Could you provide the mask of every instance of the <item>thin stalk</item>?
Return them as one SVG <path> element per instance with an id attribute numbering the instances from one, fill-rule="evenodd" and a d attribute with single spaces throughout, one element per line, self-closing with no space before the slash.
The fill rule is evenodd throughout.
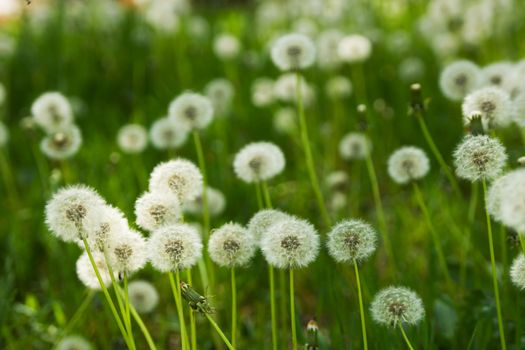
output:
<path id="1" fill-rule="evenodd" d="M 294 282 L 294 272 L 293 268 L 289 269 L 290 291 L 290 314 L 291 318 L 292 340 L 292 348 L 293 350 L 297 350 L 298 348 L 296 329 L 295 317 L 295 313 Z"/>
<path id="2" fill-rule="evenodd" d="M 276 316 L 275 293 L 275 287 L 274 270 L 273 266 L 269 265 L 268 266 L 269 275 L 270 291 L 271 316 L 272 336 L 272 349 L 277 350 L 278 348 L 277 344 L 278 342 L 277 323 Z"/>
<path id="3" fill-rule="evenodd" d="M 237 322 L 237 297 L 236 288 L 235 269 L 231 267 L 231 286 L 232 292 L 231 290 L 232 296 L 232 328 L 231 332 L 232 346 L 236 348 L 236 344 Z"/>
<path id="4" fill-rule="evenodd" d="M 517 233 L 519 241 L 520 241 L 520 245 L 523 253 L 525 256 L 525 238 L 522 233 Z"/>
<path id="5" fill-rule="evenodd" d="M 446 175 L 456 194 L 461 195 L 461 192 L 457 181 L 449 167 L 446 163 L 441 153 L 437 147 L 429 131 L 425 121 L 423 115 L 419 114 L 416 117 L 419 123 L 420 127 L 427 142 L 432 152 L 440 165 L 440 166 Z"/>
<path id="6" fill-rule="evenodd" d="M 128 332 L 132 337 L 132 326 L 130 312 L 129 292 L 128 285 L 128 279 L 127 274 L 128 273 L 124 272 L 124 291 L 125 315 L 128 325 Z"/>
<path id="7" fill-rule="evenodd" d="M 191 350 L 197 350 L 197 336 L 196 323 L 194 311 L 191 307 L 189 311 L 190 321 L 190 329 L 191 333 L 190 340 Z M 191 269 L 187 269 L 186 274 L 187 272 L 187 276 L 188 284 L 193 285 Z"/>
<path id="8" fill-rule="evenodd" d="M 460 275 L 461 286 L 464 287 L 466 282 L 466 269 L 468 253 L 469 253 L 471 245 L 470 244 L 470 239 L 475 218 L 479 195 L 478 182 L 472 182 L 471 185 L 471 193 L 468 210 L 468 228 L 465 229 L 466 233 L 464 239 L 466 243 L 463 247 L 461 256 Z"/>
<path id="9" fill-rule="evenodd" d="M 228 349 L 232 350 L 236 350 L 235 349 L 224 334 L 220 328 L 217 324 L 211 317 L 208 313 L 205 313 L 205 315 L 213 327 L 219 335 L 228 348 Z"/>
<path id="10" fill-rule="evenodd" d="M 414 350 L 414 349 L 409 340 L 406 334 L 401 322 L 399 322 L 399 327 L 403 337 L 407 345 L 410 350 Z"/>
<path id="11" fill-rule="evenodd" d="M 359 269 L 356 261 L 354 259 L 354 267 L 356 282 L 357 283 L 358 295 L 360 311 L 361 324 L 364 350 L 367 350 L 368 348 L 366 329 L 365 313 L 364 310 L 362 294 L 361 287 L 359 272 Z"/>
<path id="12" fill-rule="evenodd" d="M 272 208 L 272 203 L 267 184 L 266 180 L 261 183 L 262 185 L 262 187 L 265 201 L 267 209 L 268 208 Z"/>
<path id="13" fill-rule="evenodd" d="M 507 350 L 505 339 L 503 323 L 501 307 L 497 277 L 497 273 L 496 266 L 494 250 L 492 229 L 491 225 L 491 221 L 487 206 L 485 204 L 485 210 L 489 243 L 490 255 L 491 259 L 492 275 L 493 284 L 496 302 L 499 332 L 500 334 L 500 341 L 502 350 Z M 483 188 L 484 198 L 487 198 L 487 187 L 486 180 L 484 177 L 482 181 Z"/>
<path id="14" fill-rule="evenodd" d="M 261 187 L 259 182 L 255 182 L 256 195 L 258 207 L 261 211 L 262 208 L 264 208 L 263 200 L 261 192 Z"/>
<path id="15" fill-rule="evenodd" d="M 181 300 L 180 283 L 180 279 L 178 269 L 175 274 L 175 279 L 172 271 L 168 272 L 169 281 L 175 301 L 179 320 L 180 326 L 181 340 L 182 346 L 182 350 L 188 350 L 188 345 L 186 329 Z"/>
<path id="16" fill-rule="evenodd" d="M 296 74 L 296 89 L 297 107 L 299 116 L 301 140 L 309 176 L 310 180 L 322 218 L 326 227 L 331 227 L 331 222 L 325 203 L 316 172 L 308 134 L 307 126 L 302 98 L 301 80 L 301 76 L 298 71 Z"/>
<path id="17" fill-rule="evenodd" d="M 413 181 L 413 186 L 416 199 L 425 219 L 427 225 L 432 237 L 434 247 L 435 247 L 438 258 L 439 263 L 442 271 L 445 276 L 448 286 L 452 288 L 452 282 L 446 261 L 441 244 L 439 237 L 435 229 L 427 207 L 420 189 L 417 183 Z"/>

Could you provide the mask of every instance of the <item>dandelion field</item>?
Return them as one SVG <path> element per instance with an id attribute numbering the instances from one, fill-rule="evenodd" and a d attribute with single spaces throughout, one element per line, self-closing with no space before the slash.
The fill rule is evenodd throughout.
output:
<path id="1" fill-rule="evenodd" d="M 518 0 L 346 1 L 240 1 L 138 0 L 134 1 L 7 0 L 0 11 L 0 349 L 309 349 L 525 349 L 523 290 L 525 286 L 525 175 L 522 149 L 525 142 L 525 4 Z"/>

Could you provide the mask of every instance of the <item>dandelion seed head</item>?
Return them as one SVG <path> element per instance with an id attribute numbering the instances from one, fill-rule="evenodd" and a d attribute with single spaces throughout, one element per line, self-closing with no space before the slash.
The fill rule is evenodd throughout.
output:
<path id="1" fill-rule="evenodd" d="M 336 76 L 327 81 L 325 89 L 327 96 L 333 99 L 337 99 L 349 97 L 351 95 L 353 88 L 351 81 L 347 78 L 343 76 Z"/>
<path id="2" fill-rule="evenodd" d="M 502 87 L 510 74 L 511 74 L 513 69 L 513 65 L 509 62 L 497 62 L 484 67 L 481 71 L 481 86 L 493 86 Z"/>
<path id="3" fill-rule="evenodd" d="M 491 185 L 488 191 L 486 199 L 486 205 L 487 209 L 496 222 L 502 222 L 501 206 L 503 201 L 508 199 L 509 194 L 511 197 L 514 190 L 513 186 L 518 182 L 520 177 L 525 179 L 525 169 L 521 169 L 512 171 L 504 175 L 497 178 Z"/>
<path id="4" fill-rule="evenodd" d="M 287 73 L 282 75 L 275 81 L 274 86 L 274 93 L 277 98 L 282 101 L 287 102 L 297 103 L 297 93 L 296 89 L 297 85 L 297 79 L 296 74 L 292 73 Z M 305 106 L 311 105 L 315 99 L 315 92 L 313 88 L 307 83 L 303 77 L 301 77 L 299 85 L 301 90 L 302 99 Z"/>
<path id="5" fill-rule="evenodd" d="M 181 207 L 180 202 L 177 196 L 170 192 L 146 192 L 138 198 L 135 204 L 135 208 L 136 222 L 138 226 L 150 232 L 162 226 L 172 224 L 177 222 L 181 215 Z"/>
<path id="6" fill-rule="evenodd" d="M 525 289 L 525 257 L 524 255 L 520 253 L 513 261 L 513 262 L 510 269 L 510 274 L 511 280 L 514 285 L 522 290 Z"/>
<path id="7" fill-rule="evenodd" d="M 484 135 L 477 135 L 475 136 L 467 135 L 457 147 L 453 154 L 456 173 L 458 177 L 472 181 L 476 181 L 483 178 L 491 180 L 500 175 L 507 160 L 507 155 L 504 146 L 497 140 Z"/>
<path id="8" fill-rule="evenodd" d="M 264 209 L 257 212 L 249 221 L 248 226 L 247 224 L 248 231 L 252 234 L 253 238 L 256 242 L 260 242 L 262 236 L 266 233 L 270 226 L 279 222 L 282 220 L 289 219 L 290 215 L 278 210 L 274 209 Z"/>
<path id="9" fill-rule="evenodd" d="M 34 120 L 37 125 L 42 128 L 45 132 L 50 133 L 56 132 L 68 127 L 73 123 L 73 114 L 71 105 L 65 96 L 58 92 L 46 92 L 38 97 L 33 103 L 31 107 L 31 112 Z"/>
<path id="10" fill-rule="evenodd" d="M 277 39 L 274 43 L 271 50 L 271 57 L 273 62 L 280 70 L 285 71 L 306 69 L 312 65 L 315 61 L 316 49 L 314 44 L 308 36 L 296 33 L 292 33 L 283 36 Z"/>
<path id="11" fill-rule="evenodd" d="M 372 53 L 372 46 L 371 42 L 367 37 L 356 34 L 352 34 L 344 37 L 340 40 L 337 51 L 340 59 L 345 62 L 350 63 L 354 63 L 366 61 Z"/>
<path id="12" fill-rule="evenodd" d="M 235 93 L 234 85 L 228 80 L 223 78 L 219 78 L 211 81 L 206 85 L 205 90 L 205 94 L 211 102 L 215 111 L 218 116 L 223 116 L 229 112 Z"/>
<path id="13" fill-rule="evenodd" d="M 109 260 L 111 265 L 115 270 L 129 274 L 133 273 L 143 268 L 147 261 L 147 252 L 146 241 L 142 235 L 134 230 L 128 229 L 128 230 L 112 237 L 109 246 Z"/>
<path id="14" fill-rule="evenodd" d="M 166 272 L 186 269 L 195 265 L 202 255 L 202 243 L 201 238 L 196 228 L 190 225 L 181 223 L 164 226 L 155 230 L 149 239 L 148 246 L 149 258 L 154 268 L 162 272 Z"/>
<path id="15" fill-rule="evenodd" d="M 511 228 L 522 235 L 525 234 L 525 169 L 521 169 L 510 172 L 496 181 L 493 186 L 497 186 L 498 195 L 496 195 L 496 205 L 499 196 L 499 210 L 488 207 L 489 208 L 496 212 L 497 216 L 504 225 Z"/>
<path id="16" fill-rule="evenodd" d="M 169 193 L 175 194 L 179 199 L 182 204 L 197 197 L 202 191 L 203 185 L 203 179 L 199 169 L 189 160 L 178 158 L 179 159 L 172 160 L 158 164 L 153 170 L 150 176 L 149 185 L 150 192 Z"/>
<path id="17" fill-rule="evenodd" d="M 92 350 L 93 348 L 89 342 L 83 337 L 76 335 L 69 335 L 60 340 L 56 347 L 57 349 L 58 350 Z"/>
<path id="18" fill-rule="evenodd" d="M 117 134 L 117 143 L 122 152 L 126 153 L 135 154 L 143 152 L 147 146 L 148 140 L 148 133 L 145 127 L 141 125 L 137 124 L 127 124 L 120 128 Z"/>
<path id="19" fill-rule="evenodd" d="M 152 143 L 155 148 L 163 150 L 166 149 L 173 149 L 177 148 L 181 146 L 186 142 L 188 135 L 188 129 L 180 125 L 178 125 L 168 118 L 160 118 L 153 123 L 150 129 L 149 136 Z"/>
<path id="20" fill-rule="evenodd" d="M 82 143 L 82 135 L 80 129 L 74 125 L 70 125 L 59 131 L 57 129 L 43 138 L 40 144 L 40 148 L 43 154 L 49 158 L 55 160 L 61 160 L 70 158 L 78 152 Z"/>
<path id="21" fill-rule="evenodd" d="M 220 215 L 224 211 L 226 204 L 226 198 L 222 192 L 214 188 L 207 186 L 206 190 L 207 196 L 208 211 L 211 216 L 216 216 Z M 184 211 L 195 215 L 202 214 L 203 210 L 203 195 L 202 193 L 196 197 L 192 200 L 185 203 L 184 207 Z"/>
<path id="22" fill-rule="evenodd" d="M 425 313 L 422 301 L 418 295 L 413 291 L 405 287 L 388 287 L 377 293 L 371 305 L 371 309 L 372 317 L 376 322 L 393 328 L 397 327 L 399 323 L 413 325 L 418 324 L 423 318 Z"/>
<path id="23" fill-rule="evenodd" d="M 226 61 L 232 60 L 238 57 L 241 51 L 241 44 L 238 38 L 232 34 L 226 33 L 222 33 L 217 36 L 214 40 L 213 47 L 215 55 L 220 59 Z"/>
<path id="24" fill-rule="evenodd" d="M 342 158 L 346 160 L 352 160 L 365 159 L 370 153 L 372 149 L 372 145 L 370 140 L 365 134 L 357 132 L 350 132 L 344 136 L 341 140 L 339 144 L 339 152 Z"/>
<path id="25" fill-rule="evenodd" d="M 468 124 L 470 115 L 474 112 L 478 111 L 481 113 L 483 125 L 486 131 L 491 128 L 508 126 L 512 121 L 514 117 L 514 109 L 508 93 L 497 87 L 485 87 L 468 94 L 465 98 L 462 105 L 462 110 L 465 124 Z"/>
<path id="26" fill-rule="evenodd" d="M 189 130 L 196 129 L 205 129 L 212 121 L 214 112 L 212 103 L 209 98 L 199 94 L 191 92 L 185 92 L 174 99 L 170 104 L 168 110 L 168 116 L 176 125 L 180 125 L 181 127 Z"/>
<path id="27" fill-rule="evenodd" d="M 376 250 L 377 234 L 371 225 L 361 220 L 343 220 L 332 228 L 328 234 L 328 240 L 327 245 L 330 255 L 338 262 L 361 262 L 367 259 Z"/>
<path id="28" fill-rule="evenodd" d="M 140 280 L 136 280 L 129 283 L 128 287 L 129 301 L 135 308 L 139 313 L 149 313 L 153 311 L 158 304 L 159 300 L 159 296 L 157 291 L 155 287 L 150 283 L 146 281 Z"/>
<path id="29" fill-rule="evenodd" d="M 316 43 L 317 49 L 317 59 L 319 67 L 326 70 L 334 69 L 340 66 L 341 62 L 338 53 L 338 48 L 340 40 L 344 37 L 343 33 L 337 30 L 330 29 L 322 32 L 319 35 Z"/>
<path id="30" fill-rule="evenodd" d="M 466 60 L 458 60 L 446 66 L 441 73 L 439 82 L 441 90 L 445 96 L 452 100 L 461 100 L 468 94 L 475 90 L 479 86 L 481 75 L 479 67 L 470 61 Z"/>
<path id="31" fill-rule="evenodd" d="M 251 89 L 251 99 L 254 106 L 259 107 L 265 107 L 271 105 L 275 101 L 274 86 L 274 82 L 271 78 L 259 78 L 255 80 L 252 84 Z"/>
<path id="32" fill-rule="evenodd" d="M 239 224 L 235 223 L 228 223 L 212 231 L 208 243 L 208 250 L 211 258 L 217 265 L 230 268 L 237 267 L 241 267 L 247 265 L 254 255 L 256 250 L 256 246 L 255 241 L 251 233 L 245 228 Z"/>
<path id="33" fill-rule="evenodd" d="M 125 233 L 129 230 L 128 223 L 122 212 L 116 208 L 106 204 L 101 208 L 97 225 L 92 228 L 92 232 L 88 235 L 87 240 L 89 245 L 92 250 L 104 251 L 104 249 L 109 249 L 109 245 L 113 238 L 114 237 Z M 77 243 L 80 247 L 83 247 L 83 242 L 79 240 Z"/>
<path id="34" fill-rule="evenodd" d="M 101 288 L 100 284 L 90 260 L 87 252 L 84 252 L 79 258 L 76 263 L 76 269 L 77 275 L 80 281 L 88 288 L 95 290 L 100 290 Z M 108 286 L 111 282 L 111 277 L 103 253 L 99 252 L 92 252 L 93 259 L 98 270 L 100 274 L 101 279 L 105 286 Z M 118 273 L 115 270 L 114 273 Z"/>
<path id="35" fill-rule="evenodd" d="M 396 182 L 400 184 L 405 184 L 409 182 L 423 178 L 428 172 L 430 168 L 430 162 L 425 152 L 417 147 L 410 146 L 406 146 L 397 150 L 389 157 L 388 164 L 388 172 L 391 178 Z"/>
<path id="36" fill-rule="evenodd" d="M 283 171 L 285 166 L 285 160 L 284 155 L 279 147 L 272 143 L 266 142 L 257 142 L 248 144 L 244 147 L 236 154 L 233 165 L 234 170 L 237 177 L 246 182 L 249 183 L 269 180 Z"/>
<path id="37" fill-rule="evenodd" d="M 273 125 L 276 131 L 283 134 L 293 134 L 297 129 L 297 121 L 296 110 L 290 107 L 283 107 L 276 111 L 273 120 Z"/>

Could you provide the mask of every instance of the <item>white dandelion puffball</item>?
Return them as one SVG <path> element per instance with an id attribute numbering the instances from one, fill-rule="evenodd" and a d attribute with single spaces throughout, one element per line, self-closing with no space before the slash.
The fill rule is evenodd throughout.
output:
<path id="1" fill-rule="evenodd" d="M 497 140 L 484 135 L 479 135 L 475 136 L 467 135 L 457 147 L 453 154 L 456 173 L 458 177 L 472 181 L 476 181 L 484 178 L 490 180 L 495 178 L 500 175 L 505 165 L 507 159 L 507 155 L 504 146 Z"/>
<path id="2" fill-rule="evenodd" d="M 283 36 L 276 40 L 273 45 L 271 51 L 271 57 L 274 64 L 282 71 L 299 70 L 310 67 L 315 62 L 316 49 L 314 44 L 310 38 L 305 35 L 296 33 L 292 33 Z"/>
<path id="3" fill-rule="evenodd" d="M 39 96 L 33 103 L 31 107 L 31 112 L 35 122 L 39 126 L 46 132 L 49 133 L 53 132 L 68 126 L 73 123 L 73 114 L 71 104 L 65 96 L 58 92 L 48 92 Z"/>
<path id="4" fill-rule="evenodd" d="M 94 290 L 100 290 L 101 286 L 87 252 L 84 252 L 79 258 L 76 263 L 76 269 L 77 275 L 80 281 L 87 287 Z M 101 278 L 102 282 L 106 287 L 111 283 L 111 278 L 108 267 L 105 260 L 104 254 L 100 252 L 92 252 L 92 256 Z"/>
<path id="5" fill-rule="evenodd" d="M 59 189 L 47 203 L 45 209 L 46 223 L 53 234 L 59 238 L 67 242 L 75 242 L 83 237 L 87 237 L 98 228 L 105 205 L 104 200 L 100 197 L 96 191 L 89 187 L 82 185 L 73 185 Z"/>
<path id="6" fill-rule="evenodd" d="M 143 268 L 147 261 L 147 252 L 146 241 L 141 234 L 133 230 L 128 230 L 128 231 L 112 237 L 109 246 L 109 258 L 110 264 L 114 270 L 131 274 Z"/>
<path id="7" fill-rule="evenodd" d="M 297 126 L 298 122 L 297 113 L 296 109 L 289 107 L 283 107 L 275 112 L 273 119 L 273 126 L 277 132 L 284 134 L 293 134 L 297 130 Z"/>
<path id="8" fill-rule="evenodd" d="M 126 233 L 129 229 L 127 220 L 119 209 L 106 204 L 101 209 L 97 224 L 90 233 L 87 238 L 88 244 L 92 250 L 104 251 L 105 249 L 109 249 L 109 244 L 113 241 L 113 237 Z M 83 248 L 83 242 L 79 240 L 77 244 Z"/>
<path id="9" fill-rule="evenodd" d="M 510 269 L 510 275 L 512 283 L 517 287 L 521 289 L 525 289 L 525 257 L 521 252 L 513 261 L 513 262 Z"/>
<path id="10" fill-rule="evenodd" d="M 75 335 L 69 335 L 60 340 L 56 347 L 57 350 L 93 350 L 93 348 L 89 342 L 83 337 Z"/>
<path id="11" fill-rule="evenodd" d="M 512 103 L 507 92 L 497 87 L 486 87 L 475 91 L 466 96 L 462 105 L 462 111 L 465 124 L 470 123 L 470 116 L 474 113 L 480 113 L 485 130 L 491 128 L 508 126 L 512 122 L 514 114 Z"/>
<path id="12" fill-rule="evenodd" d="M 284 155 L 280 148 L 273 143 L 265 142 L 254 142 L 256 143 L 251 143 L 242 148 L 236 155 L 233 164 L 234 171 L 238 178 L 248 183 L 263 181 L 269 180 L 283 171 L 285 166 L 285 160 Z"/>
<path id="13" fill-rule="evenodd" d="M 325 89 L 327 96 L 333 99 L 337 99 L 349 97 L 352 93 L 353 88 L 351 81 L 347 78 L 343 76 L 336 76 L 328 80 L 326 84 Z"/>
<path id="14" fill-rule="evenodd" d="M 202 192 L 203 186 L 203 178 L 199 168 L 190 161 L 179 157 L 178 159 L 172 160 L 158 164 L 153 170 L 150 176 L 149 185 L 150 192 L 168 193 L 172 193 L 176 195 L 181 203 L 195 198 Z"/>
<path id="15" fill-rule="evenodd" d="M 339 152 L 342 158 L 346 160 L 365 159 L 370 153 L 372 149 L 372 145 L 370 140 L 364 133 L 354 132 L 350 132 L 344 136 L 341 140 L 339 144 Z"/>
<path id="16" fill-rule="evenodd" d="M 177 196 L 170 192 L 146 192 L 136 200 L 135 205 L 136 224 L 143 229 L 151 232 L 162 226 L 177 223 L 181 216 L 181 205 Z"/>
<path id="17" fill-rule="evenodd" d="M 174 224 L 172 225 L 164 226 L 154 231 L 148 242 L 149 259 L 155 269 L 164 272 L 187 269 L 195 265 L 202 255 L 202 249 L 203 247 L 200 235 L 196 228 L 187 224 Z"/>
<path id="18" fill-rule="evenodd" d="M 344 191 L 346 190 L 349 183 L 349 178 L 348 174 L 344 171 L 333 171 L 326 176 L 325 181 L 326 187 L 332 191 Z"/>
<path id="19" fill-rule="evenodd" d="M 340 40 L 344 37 L 343 33 L 337 30 L 330 29 L 325 31 L 321 32 L 317 39 L 317 61 L 320 68 L 325 69 L 334 69 L 340 66 L 341 62 L 338 53 L 338 47 Z"/>
<path id="20" fill-rule="evenodd" d="M 519 169 L 510 172 L 496 179 L 491 185 L 488 191 L 486 199 L 486 207 L 492 217 L 498 222 L 502 222 L 502 214 L 501 207 L 504 200 L 508 201 L 511 197 L 515 199 L 514 195 L 515 191 L 519 189 L 520 183 L 525 183 L 525 169 Z M 515 213 L 510 214 L 511 218 Z M 522 230 L 516 230 L 519 232 Z"/>
<path id="21" fill-rule="evenodd" d="M 251 100 L 254 106 L 259 107 L 265 107 L 271 105 L 275 101 L 274 88 L 274 80 L 267 78 L 258 78 L 252 83 L 251 90 Z"/>
<path id="22" fill-rule="evenodd" d="M 120 149 L 125 153 L 135 154 L 143 152 L 147 146 L 148 140 L 148 133 L 145 127 L 141 125 L 137 124 L 128 124 L 120 128 L 117 135 L 117 143 Z"/>
<path id="23" fill-rule="evenodd" d="M 328 234 L 328 240 L 327 245 L 329 253 L 336 262 L 361 262 L 367 259 L 376 249 L 377 233 L 371 225 L 361 220 L 344 220 L 333 227 Z"/>
<path id="24" fill-rule="evenodd" d="M 180 126 L 189 130 L 196 129 L 204 129 L 212 122 L 214 111 L 213 106 L 209 98 L 199 94 L 191 92 L 185 92 L 174 99 L 170 104 L 168 110 L 168 117 L 175 123 Z"/>
<path id="25" fill-rule="evenodd" d="M 238 57 L 240 53 L 241 49 L 241 44 L 238 38 L 231 34 L 226 33 L 222 33 L 214 39 L 213 48 L 215 55 L 220 59 L 225 61 L 232 60 Z"/>
<path id="26" fill-rule="evenodd" d="M 242 226 L 236 223 L 228 223 L 212 231 L 208 243 L 208 250 L 210 257 L 217 265 L 230 268 L 243 266 L 247 265 L 254 255 L 256 250 L 256 246 L 254 238 L 248 230 Z"/>
<path id="27" fill-rule="evenodd" d="M 274 209 L 264 209 L 257 212 L 249 221 L 247 226 L 248 230 L 252 235 L 255 241 L 259 242 L 264 234 L 268 231 L 269 227 L 283 220 L 292 218 L 290 215 L 278 210 Z"/>
<path id="28" fill-rule="evenodd" d="M 80 129 L 74 125 L 70 125 L 60 130 L 56 129 L 41 140 L 40 147 L 42 153 L 52 160 L 61 160 L 70 158 L 78 152 L 82 143 L 82 135 Z"/>
<path id="29" fill-rule="evenodd" d="M 294 217 L 290 217 L 271 225 L 261 239 L 260 246 L 263 254 L 268 264 L 278 268 L 300 268 L 305 267 L 315 260 L 319 251 L 320 241 L 319 236 L 315 228 L 308 221 L 300 219 Z"/>
<path id="30" fill-rule="evenodd" d="M 521 128 L 525 127 L 525 83 L 524 81 L 523 90 L 517 94 L 513 101 L 514 111 L 514 120 Z"/>
<path id="31" fill-rule="evenodd" d="M 154 122 L 151 126 L 149 134 L 150 139 L 153 146 L 158 149 L 162 150 L 169 149 L 173 149 L 177 148 L 181 146 L 186 142 L 188 135 L 188 130 L 180 125 L 178 125 L 168 118 L 160 118 Z"/>
<path id="32" fill-rule="evenodd" d="M 154 310 L 158 304 L 159 300 L 159 296 L 157 291 L 155 287 L 150 283 L 146 281 L 140 280 L 136 280 L 129 283 L 128 288 L 129 301 L 135 308 L 139 313 L 148 313 Z"/>
<path id="33" fill-rule="evenodd" d="M 388 173 L 393 180 L 399 184 L 405 184 L 409 182 L 423 178 L 427 174 L 430 169 L 430 162 L 425 152 L 419 148 L 411 146 L 405 146 L 395 151 L 388 159 Z"/>
<path id="34" fill-rule="evenodd" d="M 513 66 L 510 62 L 497 62 L 484 67 L 481 72 L 481 86 L 493 86 L 502 87 L 504 83 L 508 78 L 508 76 L 512 74 Z"/>
<path id="35" fill-rule="evenodd" d="M 282 101 L 287 102 L 297 103 L 297 78 L 296 74 L 292 73 L 287 73 L 282 75 L 275 81 L 274 86 L 274 93 L 277 98 Z M 302 76 L 299 83 L 301 95 L 302 95 L 303 103 L 307 106 L 311 105 L 315 99 L 315 92 L 313 88 L 307 83 Z"/>
<path id="36" fill-rule="evenodd" d="M 500 201 L 499 216 L 503 224 L 513 229 L 521 235 L 525 235 L 525 169 L 519 169 L 508 174 L 502 180 L 503 184 L 499 192 Z"/>
<path id="37" fill-rule="evenodd" d="M 368 59 L 371 54 L 372 50 L 372 45 L 370 40 L 366 37 L 358 34 L 349 35 L 342 38 L 339 43 L 337 52 L 340 59 L 345 62 L 349 63 L 353 63 L 362 62 Z"/>
<path id="38" fill-rule="evenodd" d="M 468 94 L 475 90 L 480 85 L 480 70 L 478 66 L 470 61 L 466 60 L 458 60 L 446 66 L 441 73 L 439 83 L 441 90 L 445 96 L 452 100 L 460 101 Z"/>
<path id="39" fill-rule="evenodd" d="M 228 80 L 223 78 L 219 78 L 211 81 L 206 85 L 205 90 L 205 94 L 210 100 L 213 106 L 214 110 L 218 116 L 223 116 L 229 112 L 235 94 L 235 90 L 233 84 Z"/>
<path id="40" fill-rule="evenodd" d="M 425 312 L 422 301 L 418 295 L 413 291 L 405 287 L 387 287 L 376 294 L 370 308 L 373 320 L 379 323 L 394 328 L 400 324 L 416 325 L 424 318 Z"/>
<path id="41" fill-rule="evenodd" d="M 174 2 L 170 1 L 151 1 L 148 5 L 145 15 L 146 22 L 154 28 L 163 33 L 173 33 L 178 31 L 180 25 L 180 21 L 179 16 L 176 12 L 174 8 Z"/>
<path id="42" fill-rule="evenodd" d="M 9 131 L 5 124 L 4 123 L 0 121 L 0 147 L 2 147 L 4 146 L 8 143 L 9 139 Z"/>
<path id="43" fill-rule="evenodd" d="M 226 206 L 226 198 L 222 192 L 214 188 L 207 186 L 206 191 L 207 197 L 208 211 L 211 216 L 217 216 L 221 214 L 224 210 Z M 190 201 L 187 201 L 184 205 L 184 211 L 195 215 L 203 213 L 203 195 L 202 193 Z"/>

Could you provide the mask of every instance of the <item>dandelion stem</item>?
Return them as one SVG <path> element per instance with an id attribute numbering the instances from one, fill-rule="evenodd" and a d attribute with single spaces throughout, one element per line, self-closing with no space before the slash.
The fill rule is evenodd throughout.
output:
<path id="1" fill-rule="evenodd" d="M 426 205 L 422 194 L 417 182 L 412 182 L 416 199 L 425 219 L 427 225 L 432 237 L 434 247 L 435 247 L 438 258 L 438 261 L 441 267 L 442 271 L 445 276 L 448 285 L 452 288 L 452 282 L 446 261 L 441 244 L 439 237 L 435 229 L 431 219 L 430 214 Z"/>
<path id="2" fill-rule="evenodd" d="M 278 350 L 277 341 L 277 325 L 276 316 L 275 293 L 275 285 L 274 270 L 273 266 L 269 265 L 268 266 L 269 275 L 270 291 L 271 316 L 272 336 L 272 350 Z"/>
<path id="3" fill-rule="evenodd" d="M 125 317 L 127 322 L 128 332 L 128 333 L 132 339 L 133 337 L 132 326 L 130 314 L 129 292 L 128 285 L 128 279 L 127 274 L 128 273 L 124 272 L 124 291 L 125 311 Z"/>
<path id="4" fill-rule="evenodd" d="M 292 346 L 293 350 L 297 350 L 298 349 L 297 338 L 296 330 L 295 315 L 295 308 L 294 287 L 294 272 L 293 268 L 289 268 L 290 290 L 290 314 L 291 318 L 292 340 Z"/>
<path id="5" fill-rule="evenodd" d="M 518 232 L 517 234 L 518 236 L 518 240 L 519 238 L 521 248 L 524 255 L 525 255 L 525 238 L 521 232 Z"/>
<path id="6" fill-rule="evenodd" d="M 399 322 L 399 327 L 403 337 L 407 345 L 410 350 L 414 350 L 414 349 L 409 340 L 406 334 L 402 324 L 403 323 Z"/>
<path id="7" fill-rule="evenodd" d="M 69 321 L 60 333 L 60 335 L 54 343 L 52 348 L 55 350 L 58 344 L 63 338 L 66 335 L 74 328 L 77 323 L 81 318 L 91 302 L 96 292 L 90 288 L 87 292 L 86 296 L 79 307 L 75 312 Z"/>
<path id="8" fill-rule="evenodd" d="M 321 190 L 314 165 L 314 161 L 311 149 L 310 144 L 304 110 L 301 85 L 301 76 L 298 71 L 296 74 L 296 91 L 297 103 L 300 125 L 300 131 L 303 150 L 305 154 L 306 163 L 308 170 L 310 180 L 322 218 L 326 227 L 330 227 L 331 222 Z"/>
<path id="9" fill-rule="evenodd" d="M 190 324 L 191 337 L 190 338 L 191 346 L 191 350 L 197 350 L 197 337 L 196 323 L 194 311 L 191 307 L 189 310 Z M 193 285 L 191 269 L 187 269 L 186 274 L 188 282 L 188 284 Z"/>
<path id="10" fill-rule="evenodd" d="M 489 243 L 490 255 L 491 259 L 492 275 L 494 291 L 495 295 L 497 312 L 499 332 L 500 334 L 500 341 L 502 350 L 507 350 L 505 339 L 503 323 L 501 307 L 497 277 L 497 273 L 496 266 L 494 250 L 492 229 L 491 225 L 491 221 L 487 206 L 485 204 L 485 210 Z M 486 180 L 484 177 L 482 180 L 484 198 L 487 198 L 487 187 Z"/>
<path id="11" fill-rule="evenodd" d="M 361 287 L 359 272 L 359 269 L 356 261 L 354 259 L 354 266 L 356 282 L 358 291 L 358 295 L 360 311 L 361 324 L 362 330 L 363 344 L 364 350 L 368 349 L 366 330 L 366 325 L 364 309 L 363 302 Z"/>
<path id="12" fill-rule="evenodd" d="M 264 206 L 261 191 L 261 186 L 259 182 L 256 182 L 255 184 L 257 203 L 260 211 L 261 210 L 265 207 Z"/>
<path id="13" fill-rule="evenodd" d="M 185 323 L 183 312 L 181 299 L 180 282 L 180 278 L 178 269 L 175 274 L 175 280 L 173 272 L 168 272 L 168 276 L 169 278 L 172 291 L 175 301 L 179 320 L 180 326 L 181 340 L 182 346 L 182 350 L 188 350 L 188 342 Z"/>
<path id="14" fill-rule="evenodd" d="M 211 317 L 208 313 L 205 313 L 205 315 L 214 328 L 221 338 L 228 348 L 228 349 L 232 350 L 236 350 L 235 349 L 224 334 L 220 328 L 217 324 Z"/>
<path id="15" fill-rule="evenodd" d="M 232 323 L 231 338 L 232 346 L 236 348 L 236 344 L 237 322 L 237 297 L 236 288 L 235 269 L 231 267 L 231 286 L 232 292 L 231 290 L 232 296 Z"/>
<path id="16" fill-rule="evenodd" d="M 262 185 L 262 187 L 265 201 L 267 209 L 268 208 L 272 208 L 272 203 L 267 184 L 266 180 L 261 183 Z"/>

